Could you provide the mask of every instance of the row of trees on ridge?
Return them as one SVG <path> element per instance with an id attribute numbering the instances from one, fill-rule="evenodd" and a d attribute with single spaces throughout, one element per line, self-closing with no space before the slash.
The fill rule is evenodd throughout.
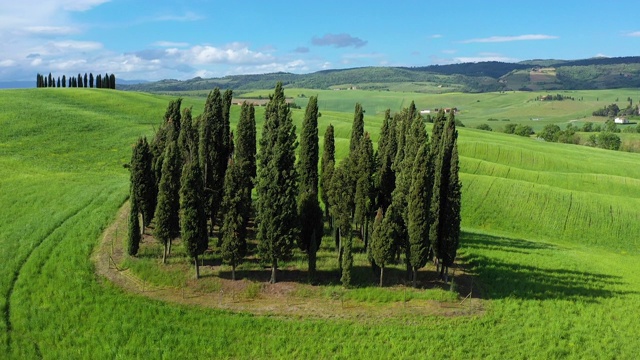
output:
<path id="1" fill-rule="evenodd" d="M 64 76 L 55 78 L 50 72 L 47 76 L 37 73 L 36 88 L 56 87 L 83 88 L 99 88 L 116 89 L 116 79 L 114 74 L 106 74 L 103 76 L 99 74 L 95 77 L 92 73 L 82 75 L 80 73 L 76 76 Z"/>
<path id="2" fill-rule="evenodd" d="M 318 103 L 316 97 L 310 97 L 306 110 L 299 141 L 292 121 L 290 106 L 286 103 L 282 84 L 278 83 L 267 105 L 261 138 L 256 142 L 255 112 L 252 105 L 243 104 L 235 135 L 230 130 L 229 116 L 232 92 L 215 89 L 208 96 L 203 113 L 193 120 L 190 109 L 180 110 L 181 99 L 170 102 L 162 126 L 149 144 L 145 138 L 139 139 L 133 150 L 131 164 L 131 213 L 129 221 L 129 255 L 137 254 L 142 229 L 154 222 L 154 237 L 164 245 L 164 259 L 171 253 L 171 240 L 181 237 L 199 277 L 198 258 L 209 246 L 209 237 L 217 226 L 221 256 L 232 268 L 232 278 L 235 279 L 235 270 L 247 254 L 247 224 L 254 208 L 258 256 L 263 263 L 271 267 L 271 283 L 277 282 L 278 262 L 291 258 L 295 245 L 307 255 L 310 278 L 315 276 L 316 256 L 324 234 L 324 216 L 334 231 L 342 284 L 351 285 L 354 234 L 363 241 L 371 264 L 383 283 L 384 269 L 402 254 L 415 286 L 418 270 L 435 258 L 443 279 L 447 280 L 448 268 L 454 263 L 459 243 L 461 186 L 458 176 L 457 132 L 453 114 L 447 118 L 442 111 L 433 119 L 431 142 L 426 132 L 425 121 L 413 105 L 394 115 L 387 109 L 377 152 L 373 150 L 371 137 L 364 129 L 364 110 L 360 104 L 356 104 L 348 157 L 338 162 L 335 158 L 334 128 L 330 124 L 324 135 L 324 151 L 320 160 L 318 128 Z M 324 202 L 324 211 L 320 207 L 319 197 Z M 255 185 L 255 204 L 251 196 Z"/>

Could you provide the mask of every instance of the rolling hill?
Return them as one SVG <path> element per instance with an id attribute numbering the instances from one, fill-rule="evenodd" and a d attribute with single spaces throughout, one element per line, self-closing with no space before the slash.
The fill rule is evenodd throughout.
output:
<path id="1" fill-rule="evenodd" d="M 169 92 L 203 90 L 208 90 L 218 87 L 244 91 L 254 89 L 270 89 L 276 81 L 281 81 L 286 87 L 297 88 L 326 89 L 335 88 L 355 88 L 369 90 L 393 90 L 434 93 L 453 92 L 480 92 L 503 91 L 606 89 L 636 87 L 640 87 L 640 57 L 622 57 L 618 58 L 597 58 L 578 60 L 531 60 L 518 63 L 489 62 L 436 65 L 421 67 L 373 67 L 333 70 L 325 70 L 309 74 L 276 73 L 256 75 L 236 75 L 210 79 L 196 78 L 184 81 L 174 80 L 166 80 L 141 84 L 118 86 L 124 90 L 155 92 Z"/>
<path id="2" fill-rule="evenodd" d="M 274 358 L 315 356 L 321 358 L 374 358 L 378 357 L 483 358 L 635 358 L 637 346 L 640 277 L 638 273 L 640 220 L 640 155 L 545 142 L 471 129 L 460 129 L 461 178 L 463 185 L 463 234 L 461 256 L 478 283 L 486 311 L 473 316 L 413 316 L 409 307 L 403 317 L 370 321 L 262 316 L 164 303 L 126 292 L 96 274 L 91 257 L 103 229 L 109 225 L 129 194 L 128 172 L 122 165 L 130 159 L 132 143 L 140 136 L 150 136 L 161 121 L 169 96 L 91 89 L 31 89 L 0 91 L 0 248 L 0 292 L 1 296 L 0 349 L 3 358 Z M 339 158 L 347 152 L 352 113 L 324 110 L 319 124 L 321 137 L 329 122 L 335 125 Z M 381 117 L 367 113 L 364 124 L 374 140 L 378 139 Z M 193 106 L 196 114 L 203 108 L 204 98 L 186 96 L 182 106 Z M 294 110 L 295 124 L 300 126 L 304 110 Z M 234 127 L 240 110 L 234 105 L 231 116 Z M 264 109 L 258 108 L 256 118 L 261 122 Z"/>

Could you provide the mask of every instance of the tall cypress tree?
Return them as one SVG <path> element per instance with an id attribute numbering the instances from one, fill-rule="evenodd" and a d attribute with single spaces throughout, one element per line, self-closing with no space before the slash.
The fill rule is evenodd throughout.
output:
<path id="1" fill-rule="evenodd" d="M 198 157 L 198 142 L 199 138 L 198 129 L 194 127 L 192 116 L 192 108 L 186 108 L 182 111 L 180 131 L 178 138 L 178 146 L 180 150 L 182 161 L 183 164 L 189 161 L 195 161 Z"/>
<path id="2" fill-rule="evenodd" d="M 131 208 L 130 211 L 128 223 L 128 236 L 127 251 L 130 256 L 135 256 L 138 252 L 141 239 L 140 227 L 139 218 L 139 211 L 137 207 L 137 203 L 134 201 L 130 201 Z M 133 191 L 131 194 L 131 198 L 133 198 Z"/>
<path id="3" fill-rule="evenodd" d="M 351 186 L 350 162 L 345 159 L 336 167 L 332 177 L 329 200 L 331 207 L 331 212 L 337 232 L 336 245 L 338 252 L 338 263 L 342 268 L 343 260 L 344 247 L 346 243 L 346 239 L 352 237 L 352 226 L 351 224 L 352 210 L 354 206 L 354 190 Z"/>
<path id="4" fill-rule="evenodd" d="M 359 143 L 362 138 L 364 134 L 364 111 L 360 103 L 356 103 L 354 113 L 354 118 L 352 126 L 350 142 L 349 153 L 350 155 L 356 152 L 359 146 Z"/>
<path id="5" fill-rule="evenodd" d="M 260 151 L 258 155 L 259 164 L 256 189 L 258 194 L 257 211 L 258 235 L 258 250 L 263 261 L 270 263 L 272 270 L 270 282 L 275 283 L 279 260 L 289 258 L 292 254 L 292 248 L 299 235 L 298 219 L 296 199 L 298 191 L 298 178 L 295 166 L 296 135 L 289 107 L 285 100 L 282 85 L 279 81 L 266 107 L 265 118 L 260 145 Z"/>
<path id="6" fill-rule="evenodd" d="M 230 109 L 232 104 L 233 94 L 232 90 L 228 89 L 224 92 L 222 99 L 222 114 L 224 121 L 223 139 L 224 141 L 223 147 L 224 147 L 227 158 L 228 159 L 232 156 L 234 144 L 232 140 L 233 140 L 233 134 L 230 128 Z M 227 165 L 225 162 L 225 172 Z"/>
<path id="7" fill-rule="evenodd" d="M 221 201 L 223 193 L 223 185 L 225 173 L 228 162 L 228 155 L 229 145 L 228 138 L 226 139 L 225 121 L 223 115 L 223 100 L 219 88 L 215 88 L 209 95 L 206 102 L 200 125 L 199 150 L 199 155 L 200 165 L 204 173 L 204 184 L 207 197 L 206 205 L 207 213 L 211 221 L 210 228 L 212 234 Z"/>
<path id="8" fill-rule="evenodd" d="M 143 219 L 142 228 L 149 226 L 154 215 L 155 206 L 156 188 L 155 183 L 151 169 L 152 157 L 149 146 L 146 138 L 139 138 L 134 148 L 130 164 L 132 193 L 132 201 L 136 202 L 136 208 L 142 213 Z"/>
<path id="9" fill-rule="evenodd" d="M 116 87 L 116 79 L 114 74 L 111 74 L 109 77 L 109 81 L 110 89 L 115 89 Z"/>
<path id="10" fill-rule="evenodd" d="M 60 77 L 58 77 L 57 82 L 57 87 L 60 88 L 61 86 L 61 81 Z"/>
<path id="11" fill-rule="evenodd" d="M 88 82 L 88 76 L 86 72 L 84 75 L 83 81 L 84 79 L 83 83 L 85 88 L 89 87 Z"/>
<path id="12" fill-rule="evenodd" d="M 96 78 L 96 88 L 102 88 L 102 75 L 100 74 L 98 74 Z"/>
<path id="13" fill-rule="evenodd" d="M 365 244 L 365 249 L 368 244 L 367 234 L 369 221 L 372 216 L 374 199 L 374 194 L 373 179 L 375 168 L 375 162 L 372 142 L 370 138 L 369 133 L 365 133 L 359 144 L 356 168 L 353 170 L 356 175 L 355 204 L 354 220 L 360 231 L 360 235 Z"/>
<path id="14" fill-rule="evenodd" d="M 297 166 L 300 177 L 300 193 L 298 203 L 299 215 L 301 222 L 301 235 L 298 241 L 298 247 L 307 253 L 309 265 L 309 274 L 311 278 L 314 278 L 316 254 L 321 242 L 323 229 L 322 216 L 322 211 L 318 202 L 318 162 L 319 158 L 318 135 L 317 120 L 318 122 L 318 112 L 317 97 L 312 96 L 309 100 L 306 110 L 300 137 L 300 153 Z"/>
<path id="15" fill-rule="evenodd" d="M 390 216 L 384 216 L 381 208 L 379 208 L 374 221 L 373 230 L 370 248 L 370 253 L 375 263 L 380 269 L 380 276 L 379 285 L 383 287 L 384 271 L 385 267 L 392 262 L 395 254 L 394 247 L 394 240 L 396 236 L 397 228 L 390 220 Z"/>
<path id="16" fill-rule="evenodd" d="M 181 237 L 186 249 L 187 254 L 194 261 L 195 267 L 195 278 L 199 279 L 199 273 L 198 256 L 204 253 L 208 246 L 207 221 L 204 203 L 201 196 L 203 192 L 202 175 L 199 166 L 196 162 L 188 162 L 183 168 L 181 177 L 180 200 L 180 215 Z"/>
<path id="17" fill-rule="evenodd" d="M 81 74 L 79 73 L 78 72 L 77 79 L 77 83 L 79 88 L 85 87 L 83 85 L 83 79 Z"/>
<path id="18" fill-rule="evenodd" d="M 243 176 L 247 193 L 249 197 L 248 201 L 251 202 L 251 194 L 256 175 L 256 133 L 255 110 L 253 106 L 243 102 L 241 109 L 240 119 L 237 126 L 237 139 L 235 149 L 235 157 L 236 161 L 241 163 L 243 167 Z"/>
<path id="19" fill-rule="evenodd" d="M 382 208 L 384 213 L 392 201 L 392 193 L 395 186 L 395 174 L 392 168 L 395 157 L 396 143 L 397 140 L 394 129 L 395 126 L 390 114 L 390 110 L 387 108 L 381 131 L 380 138 L 378 142 L 378 151 L 377 153 L 378 167 L 376 172 L 377 176 L 376 182 L 377 196 L 376 202 L 378 207 Z"/>
<path id="20" fill-rule="evenodd" d="M 92 88 L 94 87 L 94 77 L 92 73 L 90 73 L 89 76 L 89 87 Z"/>
<path id="21" fill-rule="evenodd" d="M 179 214 L 179 201 L 180 179 L 181 173 L 180 168 L 181 158 L 175 141 L 170 141 L 165 149 L 164 158 L 162 168 L 157 200 L 157 206 L 155 212 L 155 222 L 154 235 L 156 239 L 162 243 L 164 247 L 163 256 L 163 263 L 166 263 L 166 257 L 170 254 L 171 244 L 172 240 L 180 235 Z"/>
<path id="22" fill-rule="evenodd" d="M 238 266 L 246 254 L 246 242 L 247 226 L 249 218 L 249 204 L 246 199 L 251 198 L 245 185 L 243 170 L 246 166 L 240 162 L 236 161 L 232 161 L 225 175 L 224 188 L 224 193 L 222 205 L 222 225 L 220 230 L 222 234 L 221 253 L 223 260 L 231 265 L 232 269 L 232 280 L 236 279 L 235 272 L 237 264 Z"/>
<path id="23" fill-rule="evenodd" d="M 62 77 L 61 84 L 64 89 L 66 86 L 66 75 L 63 75 Z"/>
<path id="24" fill-rule="evenodd" d="M 459 158 L 457 144 L 457 131 L 455 128 L 455 121 L 452 114 L 448 123 L 447 129 L 448 145 L 447 149 L 450 155 L 448 160 L 447 188 L 444 194 L 446 205 L 443 209 L 442 221 L 444 225 L 445 232 L 440 250 L 442 262 L 443 272 L 443 278 L 447 283 L 448 279 L 448 268 L 452 265 L 455 260 L 459 245 L 461 214 L 461 184 L 459 180 Z"/>
<path id="25" fill-rule="evenodd" d="M 408 200 L 408 225 L 409 247 L 409 256 L 408 261 L 412 269 L 412 276 L 413 286 L 416 287 L 417 271 L 421 268 L 425 266 L 428 259 L 429 243 L 429 206 L 431 192 L 433 188 L 428 176 L 429 158 L 429 145 L 425 143 L 420 147 L 414 161 L 412 172 L 412 176 Z"/>
<path id="26" fill-rule="evenodd" d="M 330 217 L 330 205 L 329 194 L 335 163 L 335 147 L 334 128 L 330 123 L 325 132 L 323 154 L 321 160 L 321 178 L 320 183 L 321 197 L 325 207 L 325 217 Z"/>

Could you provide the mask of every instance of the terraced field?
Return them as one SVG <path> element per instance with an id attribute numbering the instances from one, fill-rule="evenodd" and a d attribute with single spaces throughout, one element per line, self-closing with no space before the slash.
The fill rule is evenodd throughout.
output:
<path id="1" fill-rule="evenodd" d="M 257 315 L 169 304 L 126 292 L 96 274 L 91 256 L 102 232 L 112 221 L 128 194 L 128 172 L 122 165 L 129 160 L 131 146 L 139 135 L 151 135 L 161 118 L 169 98 L 142 94 L 83 89 L 36 89 L 0 91 L 0 261 L 3 265 L 0 274 L 0 357 L 21 359 L 128 358 L 298 358 L 313 355 L 322 358 L 630 358 L 637 357 L 640 307 L 639 244 L 640 155 L 550 143 L 469 129 L 460 129 L 460 146 L 463 189 L 463 234 L 461 254 L 481 292 L 484 312 L 470 316 L 402 316 L 369 321 Z M 345 154 L 353 105 L 343 104 L 344 112 L 324 108 L 320 124 L 321 134 L 330 122 L 336 125 L 338 154 Z M 380 120 L 372 109 L 365 118 L 366 128 L 377 139 Z M 201 112 L 203 98 L 186 98 L 184 104 Z M 515 114 L 520 95 L 515 94 L 511 106 L 504 97 L 499 100 Z M 584 93 L 584 97 L 605 97 L 606 92 Z M 294 113 L 299 125 L 303 112 Z"/>

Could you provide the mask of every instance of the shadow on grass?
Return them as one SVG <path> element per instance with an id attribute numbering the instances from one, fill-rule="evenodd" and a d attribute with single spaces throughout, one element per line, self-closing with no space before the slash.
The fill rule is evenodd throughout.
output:
<path id="1" fill-rule="evenodd" d="M 492 299 L 509 298 L 544 300 L 567 300 L 596 302 L 600 299 L 615 297 L 639 293 L 634 291 L 622 291 L 613 289 L 625 284 L 620 276 L 609 275 L 587 271 L 579 271 L 560 268 L 552 268 L 540 267 L 519 263 L 515 260 L 511 262 L 505 258 L 501 258 L 474 253 L 474 249 L 515 253 L 526 255 L 536 251 L 536 256 L 543 255 L 545 251 L 562 251 L 555 246 L 536 242 L 483 235 L 464 233 L 461 242 L 465 249 L 471 249 L 464 255 L 458 257 L 461 261 L 467 264 L 471 272 L 476 274 L 483 290 L 484 297 Z M 548 254 L 555 256 L 563 256 L 560 254 Z"/>

